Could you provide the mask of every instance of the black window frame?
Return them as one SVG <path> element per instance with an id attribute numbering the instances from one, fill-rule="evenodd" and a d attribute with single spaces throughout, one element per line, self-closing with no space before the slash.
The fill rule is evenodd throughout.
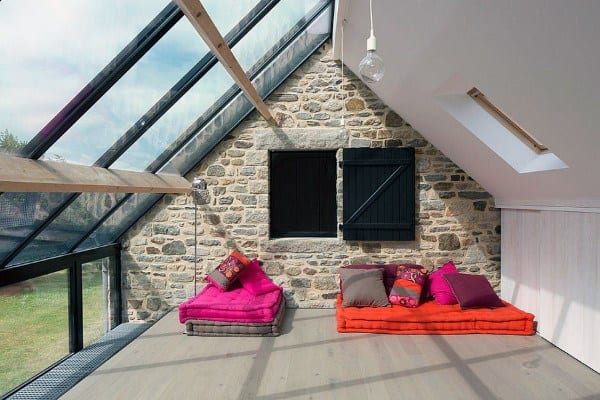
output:
<path id="1" fill-rule="evenodd" d="M 270 218 L 269 229 L 270 238 L 301 238 L 312 237 L 316 238 L 337 237 L 337 171 L 336 150 L 269 150 L 269 214 Z M 294 177 L 287 173 L 292 167 L 281 163 L 294 163 L 296 172 Z M 299 225 L 298 229 L 290 228 Z M 286 212 L 282 213 L 284 207 Z M 315 166 L 316 161 L 319 165 Z"/>

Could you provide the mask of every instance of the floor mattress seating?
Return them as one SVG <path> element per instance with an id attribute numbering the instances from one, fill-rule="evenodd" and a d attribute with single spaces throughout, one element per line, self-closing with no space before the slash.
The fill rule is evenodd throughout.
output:
<path id="1" fill-rule="evenodd" d="M 208 320 L 188 319 L 185 323 L 186 334 L 192 336 L 279 336 L 281 333 L 281 328 L 286 308 L 284 297 L 282 297 L 277 313 L 272 321 L 266 322 L 242 322 L 222 321 Z"/>
<path id="2" fill-rule="evenodd" d="M 401 334 L 485 334 L 528 335 L 534 334 L 534 315 L 523 311 L 503 300 L 505 307 L 489 308 L 461 309 L 460 304 L 448 305 L 440 305 L 434 300 L 428 300 L 416 307 L 410 308 L 399 305 L 393 305 L 386 307 L 343 307 L 343 284 L 342 293 L 337 295 L 336 312 L 337 332 L 351 332 Z M 383 268 L 384 285 L 388 295 L 394 280 L 394 266 L 373 265 L 375 266 L 349 266 L 345 268 Z"/>
<path id="3" fill-rule="evenodd" d="M 477 309 L 461 310 L 460 305 L 440 305 L 432 300 L 426 302 L 415 308 L 407 308 L 396 304 L 389 307 L 342 307 L 342 296 L 338 295 L 336 307 L 337 332 L 353 332 L 403 334 L 491 334 L 528 335 L 534 334 L 533 315 L 525 312 L 505 302 L 505 307 L 493 309 Z"/>
<path id="4" fill-rule="evenodd" d="M 198 295 L 181 304 L 179 308 L 179 321 L 184 324 L 186 334 L 196 336 L 278 336 L 281 332 L 281 327 L 285 313 L 286 304 L 282 292 L 282 288 L 272 283 L 266 276 L 258 264 L 253 262 L 243 273 L 243 278 L 238 279 L 228 290 L 224 291 L 212 283 L 208 283 Z"/>

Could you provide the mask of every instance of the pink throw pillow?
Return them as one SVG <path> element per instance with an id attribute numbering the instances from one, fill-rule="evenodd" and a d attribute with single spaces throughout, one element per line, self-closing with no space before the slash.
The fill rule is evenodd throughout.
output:
<path id="1" fill-rule="evenodd" d="M 458 271 L 452 261 L 450 261 L 429 275 L 429 286 L 430 292 L 438 304 L 447 305 L 457 304 L 458 302 L 448 282 L 444 279 L 443 275 L 448 274 L 458 274 Z"/>
<path id="2" fill-rule="evenodd" d="M 244 289 L 245 289 L 250 293 L 256 296 L 276 290 L 280 290 L 281 288 L 273 283 L 266 275 L 262 269 L 258 260 L 255 257 L 239 276 L 238 281 Z"/>

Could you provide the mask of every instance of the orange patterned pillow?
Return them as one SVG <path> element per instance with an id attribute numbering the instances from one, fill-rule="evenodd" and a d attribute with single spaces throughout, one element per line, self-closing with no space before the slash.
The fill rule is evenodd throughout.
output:
<path id="1" fill-rule="evenodd" d="M 427 269 L 419 265 L 399 265 L 396 272 L 396 280 L 395 280 L 389 296 L 389 300 L 391 304 L 400 305 L 413 308 L 419 306 L 422 291 L 427 279 Z"/>
<path id="2" fill-rule="evenodd" d="M 205 277 L 205 280 L 212 283 L 223 291 L 226 291 L 230 286 L 238 277 L 245 267 L 249 265 L 250 261 L 244 256 L 236 251 L 233 251 L 217 268 Z"/>

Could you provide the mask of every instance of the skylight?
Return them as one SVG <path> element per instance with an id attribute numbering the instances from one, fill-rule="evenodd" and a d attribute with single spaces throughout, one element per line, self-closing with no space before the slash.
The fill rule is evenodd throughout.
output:
<path id="1" fill-rule="evenodd" d="M 472 134 L 512 167 L 517 173 L 528 173 L 567 168 L 569 167 L 543 143 L 512 119 L 478 89 L 472 85 L 470 89 L 465 91 L 464 85 L 456 78 L 445 86 L 454 88 L 445 90 L 445 94 L 436 96 L 437 100 L 443 108 L 466 128 Z"/>

